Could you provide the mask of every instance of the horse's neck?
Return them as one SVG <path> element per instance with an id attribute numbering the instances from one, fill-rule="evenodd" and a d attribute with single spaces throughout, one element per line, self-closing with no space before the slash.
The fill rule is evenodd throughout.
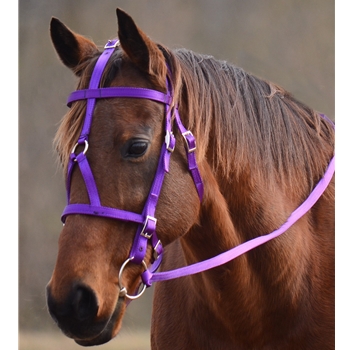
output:
<path id="1" fill-rule="evenodd" d="M 309 244 L 307 234 L 300 234 L 309 230 L 308 220 L 302 219 L 296 226 L 290 229 L 287 237 L 281 237 L 238 258 L 231 262 L 203 274 L 193 276 L 197 281 L 192 285 L 205 285 L 208 299 L 221 301 L 211 305 L 231 314 L 241 325 L 244 318 L 250 327 L 256 327 L 261 320 L 248 320 L 250 315 L 263 315 L 265 308 L 278 309 L 278 302 L 286 303 L 293 308 L 293 304 L 300 295 L 303 283 L 302 273 Z M 199 225 L 196 225 L 182 241 L 182 246 L 186 259 L 189 264 L 215 256 L 241 243 L 258 236 L 270 233 L 284 223 L 294 208 L 282 191 L 275 190 L 275 194 L 258 187 L 253 188 L 242 181 L 223 181 L 219 188 L 218 182 L 210 171 L 205 171 L 204 179 L 205 193 Z M 275 294 L 276 298 L 273 305 L 269 305 L 269 301 L 265 299 L 271 293 Z"/>

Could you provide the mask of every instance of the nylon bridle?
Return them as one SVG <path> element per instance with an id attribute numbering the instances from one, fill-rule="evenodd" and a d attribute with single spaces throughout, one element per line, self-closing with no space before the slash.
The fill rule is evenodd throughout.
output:
<path id="1" fill-rule="evenodd" d="M 88 89 L 78 90 L 70 94 L 67 105 L 70 107 L 73 102 L 80 100 L 87 100 L 85 119 L 80 136 L 71 153 L 68 166 L 66 187 L 67 191 L 67 204 L 62 214 L 61 220 L 64 224 L 67 215 L 80 214 L 103 217 L 137 223 L 138 226 L 129 256 L 120 268 L 119 275 L 120 296 L 136 300 L 153 282 L 167 280 L 194 274 L 219 266 L 270 240 L 279 236 L 289 228 L 315 204 L 327 187 L 333 176 L 335 159 L 333 155 L 324 175 L 309 196 L 290 216 L 280 228 L 268 234 L 255 238 L 210 259 L 172 271 L 156 272 L 162 260 L 163 248 L 161 241 L 157 238 L 156 227 L 157 221 L 155 214 L 160 193 L 165 175 L 169 171 L 170 157 L 175 148 L 175 138 L 172 129 L 172 116 L 174 112 L 174 122 L 185 140 L 188 163 L 188 168 L 191 174 L 200 200 L 202 200 L 204 189 L 202 180 L 195 157 L 196 141 L 191 131 L 187 130 L 183 125 L 176 105 L 172 107 L 173 100 L 170 81 L 167 81 L 167 94 L 151 89 L 128 87 L 117 87 L 99 88 L 100 81 L 107 63 L 119 43 L 117 39 L 108 42 L 96 63 L 90 81 Z M 149 99 L 165 104 L 165 140 L 162 146 L 155 176 L 147 199 L 141 214 L 110 207 L 102 206 L 93 174 L 86 156 L 89 146 L 89 136 L 96 99 L 105 98 L 117 98 L 120 97 Z M 136 295 L 130 295 L 122 284 L 122 276 L 124 269 L 130 262 L 144 266 L 144 271 L 141 275 L 143 287 Z M 75 165 L 78 165 L 85 183 L 90 203 L 86 204 L 70 204 L 70 192 L 72 172 Z M 153 258 L 150 268 L 144 261 L 149 241 L 153 250 Z M 83 146 L 83 151 L 76 155 L 77 146 Z"/>
<path id="2" fill-rule="evenodd" d="M 165 174 L 169 171 L 170 157 L 175 148 L 175 138 L 172 129 L 171 84 L 167 81 L 167 93 L 163 93 L 156 90 L 130 87 L 119 87 L 99 88 L 101 78 L 107 63 L 116 48 L 119 44 L 119 40 L 112 40 L 107 43 L 103 52 L 97 61 L 91 77 L 88 89 L 78 90 L 70 94 L 67 105 L 79 100 L 87 100 L 85 119 L 80 136 L 71 153 L 67 170 L 67 204 L 62 215 L 62 221 L 65 222 L 67 215 L 81 214 L 104 217 L 137 223 L 138 227 L 129 256 L 120 269 L 120 278 L 125 266 L 131 261 L 136 264 L 142 264 L 147 271 L 147 266 L 144 260 L 147 250 L 148 242 L 151 242 L 154 253 L 154 260 L 151 270 L 155 271 L 161 263 L 163 249 L 161 241 L 157 238 L 155 213 Z M 116 98 L 118 97 L 138 98 L 154 100 L 165 104 L 165 140 L 162 146 L 155 176 L 147 199 L 141 214 L 114 208 L 102 206 L 95 180 L 86 155 L 89 145 L 89 136 L 96 99 L 105 98 Z M 196 141 L 192 133 L 183 126 L 177 109 L 175 106 L 175 123 L 185 140 L 189 170 L 201 201 L 203 196 L 203 183 L 198 168 L 195 156 Z M 78 165 L 85 183 L 90 204 L 70 204 L 70 190 L 72 173 L 75 165 Z M 121 293 L 133 300 L 135 296 L 127 294 L 126 288 L 122 286 L 119 278 Z M 84 150 L 76 155 L 77 146 L 83 146 Z M 146 289 L 144 284 L 143 290 L 136 297 L 140 295 Z"/>

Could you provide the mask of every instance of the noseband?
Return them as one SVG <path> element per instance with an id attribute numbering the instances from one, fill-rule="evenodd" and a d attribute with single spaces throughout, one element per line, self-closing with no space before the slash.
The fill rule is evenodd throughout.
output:
<path id="1" fill-rule="evenodd" d="M 86 113 L 80 136 L 71 153 L 68 166 L 67 177 L 67 204 L 62 215 L 62 222 L 64 223 L 68 215 L 77 214 L 82 214 L 109 218 L 138 223 L 138 227 L 129 256 L 120 269 L 119 280 L 121 295 L 133 299 L 140 296 L 146 288 L 146 283 L 139 294 L 135 296 L 127 294 L 126 288 L 121 285 L 121 275 L 126 265 L 131 261 L 137 264 L 142 264 L 147 272 L 147 266 L 144 260 L 147 249 L 148 241 L 150 241 L 154 252 L 154 261 L 152 267 L 153 273 L 161 264 L 163 248 L 161 242 L 157 237 L 155 213 L 165 174 L 169 169 L 170 157 L 175 147 L 175 139 L 172 129 L 172 102 L 171 87 L 167 80 L 167 94 L 158 91 L 144 88 L 124 87 L 99 88 L 101 77 L 108 61 L 115 49 L 119 44 L 119 40 L 112 40 L 107 43 L 93 70 L 88 89 L 75 91 L 68 97 L 68 106 L 71 106 L 72 102 L 80 100 L 87 100 Z M 89 146 L 88 142 L 96 99 L 101 98 L 116 98 L 119 97 L 138 98 L 154 100 L 165 104 L 165 142 L 163 143 L 157 169 L 152 186 L 143 210 L 141 214 L 109 207 L 102 206 L 95 180 L 86 155 Z M 195 156 L 196 142 L 192 133 L 183 126 L 177 108 L 174 107 L 175 122 L 180 132 L 185 139 L 188 162 L 188 166 L 201 201 L 203 196 L 203 183 L 198 168 Z M 77 163 L 83 176 L 89 198 L 90 204 L 70 204 L 70 193 L 72 170 Z M 77 146 L 84 146 L 82 153 L 76 154 Z"/>
<path id="2" fill-rule="evenodd" d="M 163 247 L 156 233 L 156 222 L 155 213 L 165 174 L 169 171 L 170 157 L 175 147 L 175 139 L 172 129 L 172 110 L 175 116 L 174 121 L 185 140 L 188 162 L 188 168 L 192 176 L 200 201 L 203 197 L 203 183 L 198 168 L 195 156 L 196 142 L 192 133 L 183 126 L 177 107 L 171 107 L 172 103 L 171 85 L 167 80 L 167 93 L 163 93 L 156 90 L 128 87 L 119 87 L 99 88 L 101 77 L 108 61 L 115 49 L 119 44 L 119 40 L 112 40 L 107 43 L 94 68 L 88 89 L 78 90 L 70 94 L 68 101 L 69 108 L 74 101 L 87 100 L 86 113 L 81 134 L 70 155 L 67 174 L 67 203 L 60 220 L 64 223 L 68 215 L 81 214 L 110 218 L 137 223 L 138 227 L 128 259 L 122 265 L 119 272 L 119 278 L 120 296 L 136 300 L 153 282 L 162 281 L 199 273 L 224 264 L 249 251 L 277 237 L 286 231 L 310 209 L 322 195 L 333 177 L 335 165 L 335 157 L 333 156 L 323 176 L 305 201 L 294 211 L 283 225 L 271 233 L 254 238 L 210 259 L 172 271 L 156 272 L 162 260 Z M 96 99 L 103 98 L 116 98 L 119 97 L 148 99 L 165 104 L 165 137 L 152 186 L 143 210 L 141 214 L 114 208 L 102 206 L 100 200 L 97 187 L 89 164 L 86 156 L 89 146 L 89 136 Z M 121 280 L 124 269 L 129 262 L 142 265 L 145 271 L 141 274 L 143 286 L 140 292 L 136 295 L 129 295 Z M 87 188 L 90 204 L 70 204 L 70 187 L 73 168 L 78 164 Z M 149 268 L 144 260 L 148 243 L 150 242 L 154 253 L 152 264 Z M 82 152 L 75 154 L 79 145 L 84 147 Z M 325 115 L 320 115 L 333 124 Z"/>

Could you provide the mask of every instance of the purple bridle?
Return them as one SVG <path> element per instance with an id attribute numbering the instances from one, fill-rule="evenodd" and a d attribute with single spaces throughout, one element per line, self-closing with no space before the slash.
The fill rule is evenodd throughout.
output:
<path id="1" fill-rule="evenodd" d="M 124 221 L 135 222 L 138 226 L 129 257 L 120 268 L 119 276 L 120 296 L 125 296 L 130 299 L 136 299 L 154 282 L 172 279 L 198 273 L 219 266 L 280 235 L 289 228 L 315 204 L 327 187 L 333 176 L 335 159 L 333 155 L 324 175 L 306 200 L 293 212 L 285 223 L 278 229 L 269 234 L 257 237 L 210 259 L 172 271 L 156 272 L 162 260 L 163 247 L 156 233 L 156 222 L 155 213 L 165 174 L 169 171 L 170 157 L 175 147 L 175 139 L 172 129 L 172 97 L 170 83 L 167 82 L 167 93 L 149 89 L 129 87 L 119 87 L 99 88 L 101 77 L 108 61 L 115 49 L 119 44 L 119 40 L 111 40 L 106 45 L 94 68 L 88 89 L 78 90 L 70 94 L 67 106 L 71 106 L 72 102 L 80 100 L 87 100 L 86 113 L 80 136 L 71 153 L 67 173 L 67 204 L 62 215 L 63 224 L 68 215 L 81 214 L 111 218 Z M 101 98 L 115 98 L 117 97 L 140 98 L 165 103 L 165 141 L 162 146 L 161 152 L 155 176 L 143 210 L 141 214 L 114 208 L 102 206 L 100 200 L 97 187 L 86 155 L 89 145 L 88 141 L 96 99 Z M 189 170 L 192 176 L 200 200 L 202 200 L 204 188 L 195 157 L 196 142 L 192 133 L 182 124 L 178 110 L 175 105 L 174 112 L 176 125 L 185 139 Z M 142 290 L 136 295 L 129 295 L 121 282 L 123 270 L 129 262 L 143 265 L 145 271 L 141 274 L 143 285 Z M 77 163 L 84 179 L 89 198 L 90 204 L 70 204 L 70 187 L 73 168 Z M 148 241 L 152 245 L 154 253 L 153 264 L 149 268 L 144 260 L 147 249 Z M 84 146 L 83 151 L 76 155 L 77 146 Z"/>
<path id="2" fill-rule="evenodd" d="M 175 147 L 175 139 L 172 129 L 172 121 L 171 106 L 172 98 L 169 82 L 166 94 L 158 91 L 144 88 L 122 87 L 99 88 L 101 77 L 108 61 L 115 49 L 119 44 L 119 40 L 112 40 L 107 43 L 103 52 L 97 61 L 91 77 L 88 89 L 75 91 L 68 97 L 68 106 L 71 106 L 72 102 L 87 99 L 86 113 L 84 122 L 80 136 L 71 153 L 67 173 L 67 204 L 62 215 L 62 221 L 65 222 L 66 216 L 74 214 L 81 214 L 111 218 L 139 224 L 129 257 L 122 266 L 120 272 L 120 278 L 125 266 L 131 261 L 137 264 L 141 264 L 148 270 L 144 259 L 147 249 L 148 241 L 150 241 L 154 251 L 155 260 L 152 266 L 152 271 L 156 270 L 161 263 L 163 248 L 161 242 L 156 235 L 156 222 L 155 213 L 165 174 L 169 169 L 170 157 Z M 143 210 L 141 214 L 109 207 L 101 206 L 98 190 L 86 155 L 89 145 L 88 141 L 96 99 L 101 98 L 115 98 L 117 97 L 140 98 L 165 103 L 165 140 L 163 144 L 154 180 Z M 175 122 L 186 143 L 186 147 L 188 162 L 188 166 L 201 201 L 203 196 L 203 183 L 198 168 L 195 156 L 196 142 L 192 133 L 183 126 L 177 108 L 175 108 Z M 89 198 L 90 204 L 70 204 L 70 186 L 73 167 L 78 164 L 84 180 Z M 128 295 L 126 289 L 120 283 L 121 293 L 132 299 L 136 297 Z M 79 145 L 84 145 L 84 150 L 76 156 L 75 151 Z"/>

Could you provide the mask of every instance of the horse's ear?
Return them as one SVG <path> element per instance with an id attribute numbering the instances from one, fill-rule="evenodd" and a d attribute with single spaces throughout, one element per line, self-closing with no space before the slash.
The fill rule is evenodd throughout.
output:
<path id="1" fill-rule="evenodd" d="M 98 49 L 94 43 L 80 35 L 73 32 L 60 21 L 56 18 L 52 17 L 50 25 L 50 29 L 51 39 L 58 55 L 64 64 L 68 67 L 73 70 L 75 74 L 79 76 L 81 72 L 77 68 L 79 64 L 97 52 L 98 52 Z"/>
<path id="2" fill-rule="evenodd" d="M 126 13 L 118 8 L 116 10 L 118 21 L 118 35 L 120 42 L 122 48 L 130 60 L 141 70 L 155 77 L 164 84 L 167 70 L 164 57 L 157 44 L 148 38 L 146 34 L 137 27 L 133 19 Z"/>

